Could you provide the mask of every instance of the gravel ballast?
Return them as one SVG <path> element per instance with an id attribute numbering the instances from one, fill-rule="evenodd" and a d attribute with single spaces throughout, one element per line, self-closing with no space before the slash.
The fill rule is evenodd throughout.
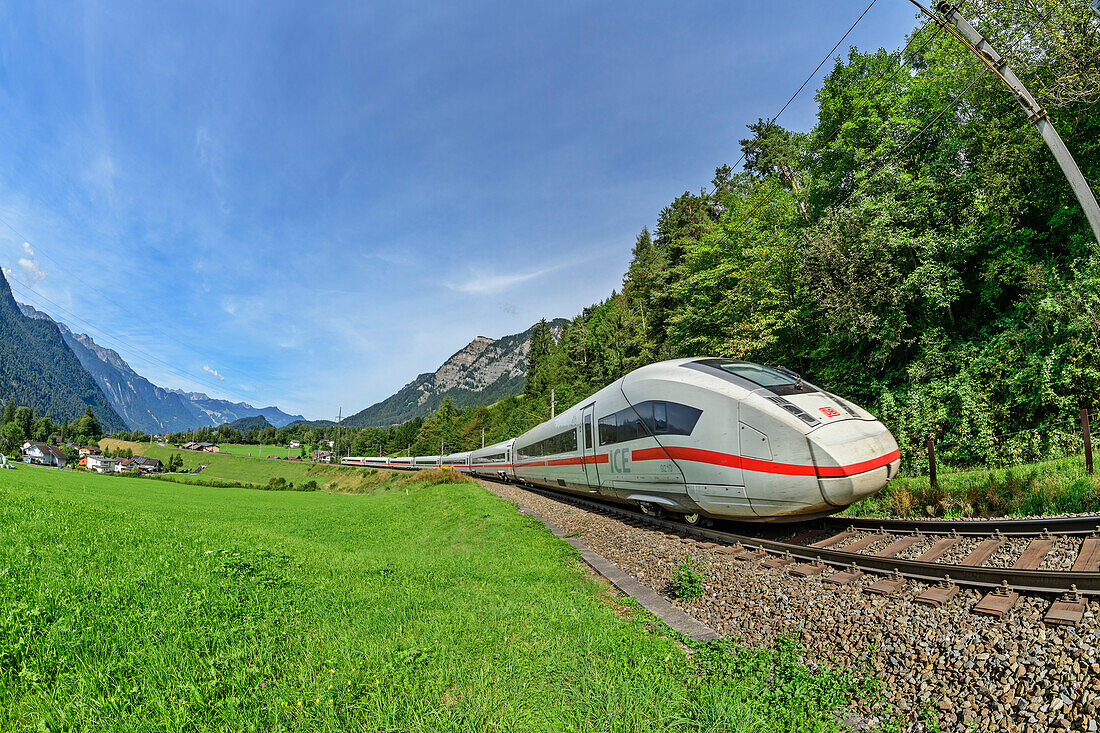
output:
<path id="1" fill-rule="evenodd" d="M 640 527 L 511 485 L 479 481 L 484 487 L 516 504 L 533 510 L 718 633 L 753 647 L 769 647 L 780 634 L 794 638 L 802 643 L 808 663 L 871 668 L 883 681 L 882 702 L 860 701 L 858 713 L 875 726 L 898 712 L 913 730 L 929 730 L 930 720 L 941 730 L 1038 731 L 1100 731 L 1100 603 L 1091 600 L 1082 623 L 1076 628 L 1046 626 L 1041 621 L 1053 598 L 1024 597 L 1001 620 L 969 612 L 982 595 L 966 588 L 938 610 L 910 602 L 926 586 L 910 582 L 898 596 L 882 597 L 861 592 L 874 578 L 867 575 L 843 588 L 822 582 L 822 576 L 798 579 L 782 569 L 768 570 L 755 561 L 736 561 L 717 551 L 644 526 Z M 672 597 L 668 588 L 670 577 L 687 556 L 706 567 L 705 594 L 687 604 Z M 1076 549 L 1077 541 L 1056 542 L 1045 568 L 1063 567 Z M 1008 546 L 990 564 L 1011 563 Z"/>

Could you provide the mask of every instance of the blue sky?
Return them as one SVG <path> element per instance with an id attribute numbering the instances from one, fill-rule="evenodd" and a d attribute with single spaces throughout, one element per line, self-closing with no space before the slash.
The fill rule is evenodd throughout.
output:
<path id="1" fill-rule="evenodd" d="M 746 124 L 773 115 L 865 7 L 867 2 L 530 3 L 208 2 L 0 2 L 0 263 L 11 273 L 15 295 L 120 352 L 136 370 L 156 383 L 324 418 L 352 413 L 384 398 L 479 335 L 497 337 L 523 330 L 541 317 L 572 317 L 619 286 L 635 236 L 675 195 L 705 186 L 717 165 L 736 161 Z M 880 0 L 842 47 L 896 49 L 917 23 L 908 1 Z M 815 80 L 780 120 L 796 130 L 813 124 Z"/>

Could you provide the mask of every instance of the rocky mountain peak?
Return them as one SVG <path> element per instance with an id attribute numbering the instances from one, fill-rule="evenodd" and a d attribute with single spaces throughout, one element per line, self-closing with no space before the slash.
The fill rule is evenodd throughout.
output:
<path id="1" fill-rule="evenodd" d="M 385 425 L 396 424 L 418 416 L 425 416 L 439 407 L 447 396 L 459 407 L 474 404 L 488 404 L 523 391 L 526 373 L 526 355 L 529 350 L 532 327 L 523 332 L 496 339 L 479 336 L 449 358 L 435 371 L 420 375 L 394 395 L 346 419 L 344 424 L 352 426 Z M 559 337 L 566 322 L 563 318 L 549 322 L 554 339 Z"/>

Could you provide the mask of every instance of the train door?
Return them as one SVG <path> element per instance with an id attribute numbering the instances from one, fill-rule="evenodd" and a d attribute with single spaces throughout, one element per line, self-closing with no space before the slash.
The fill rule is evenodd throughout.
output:
<path id="1" fill-rule="evenodd" d="M 595 444 L 594 405 L 589 405 L 582 410 L 582 443 L 583 467 L 586 481 L 589 489 L 594 491 L 599 489 L 599 478 L 597 466 L 595 459 L 596 443 Z"/>

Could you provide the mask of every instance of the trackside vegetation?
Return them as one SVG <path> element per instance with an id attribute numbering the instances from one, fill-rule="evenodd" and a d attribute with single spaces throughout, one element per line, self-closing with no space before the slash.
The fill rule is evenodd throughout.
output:
<path id="1" fill-rule="evenodd" d="M 945 517 L 950 518 L 981 516 L 1026 516 L 1047 514 L 1100 512 L 1100 477 L 1086 474 L 1083 456 L 1078 456 L 996 470 L 977 470 L 939 475 L 937 484 L 933 487 L 928 476 L 901 476 L 893 481 L 881 492 L 849 507 L 844 513 L 853 516 Z"/>
<path id="2" fill-rule="evenodd" d="M 7 731 L 517 731 L 830 731 L 853 695 L 872 694 L 870 683 L 842 670 L 809 671 L 791 641 L 757 652 L 730 643 L 688 644 L 629 601 L 619 601 L 585 575 L 574 549 L 475 484 L 380 484 L 368 495 L 252 491 L 23 467 L 5 474 L 0 490 L 0 729 Z"/>

